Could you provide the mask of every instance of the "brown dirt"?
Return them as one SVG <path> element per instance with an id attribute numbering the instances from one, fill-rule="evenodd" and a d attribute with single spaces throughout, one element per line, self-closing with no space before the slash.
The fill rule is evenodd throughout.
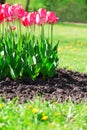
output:
<path id="1" fill-rule="evenodd" d="M 41 96 L 45 99 L 48 100 L 61 102 L 69 100 L 72 100 L 73 102 L 86 101 L 87 101 L 87 75 L 82 73 L 70 71 L 65 69 L 58 69 L 55 76 L 53 78 L 49 78 L 47 77 L 44 81 L 40 76 L 34 81 L 28 78 L 24 79 L 19 79 L 15 81 L 12 80 L 8 78 L 0 79 L 0 98 L 1 96 L 3 100 L 5 98 L 10 100 L 14 98 L 14 97 L 18 97 L 19 98 L 19 102 L 22 103 L 27 101 L 35 96 Z"/>

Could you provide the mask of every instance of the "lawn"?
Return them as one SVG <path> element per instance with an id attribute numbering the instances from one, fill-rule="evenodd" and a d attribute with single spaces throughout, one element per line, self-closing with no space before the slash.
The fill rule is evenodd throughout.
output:
<path id="1" fill-rule="evenodd" d="M 60 24 L 54 27 L 55 32 L 54 30 L 54 40 L 58 40 L 57 39 L 60 41 L 59 44 L 59 59 L 60 57 L 59 67 L 70 69 L 76 71 L 87 73 L 87 40 L 86 36 L 87 32 L 87 25 L 71 24 Z"/>
<path id="2" fill-rule="evenodd" d="M 59 104 L 57 102 L 53 102 L 51 103 L 50 101 L 46 102 L 46 101 L 42 103 L 42 100 L 38 98 L 37 98 L 33 100 L 35 101 L 31 101 L 25 104 L 18 104 L 16 100 L 14 100 L 10 102 L 2 103 L 4 102 L 0 101 L 0 130 L 36 130 L 86 130 L 87 126 L 87 103 L 84 103 L 74 104 L 71 102 L 70 102 Z"/>

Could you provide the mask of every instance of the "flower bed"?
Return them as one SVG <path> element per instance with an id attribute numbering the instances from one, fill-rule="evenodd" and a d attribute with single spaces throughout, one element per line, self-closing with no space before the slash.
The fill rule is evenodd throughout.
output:
<path id="1" fill-rule="evenodd" d="M 0 77 L 9 77 L 13 79 L 28 77 L 28 76 L 32 78 L 33 79 L 37 79 L 35 78 L 39 75 L 42 75 L 43 77 L 47 76 L 51 77 L 54 76 L 57 68 L 59 59 L 58 56 L 58 42 L 54 47 L 53 42 L 53 25 L 58 22 L 59 18 L 56 16 L 55 12 L 51 11 L 46 11 L 46 9 L 39 9 L 38 11 L 32 12 L 26 12 L 22 6 L 23 5 L 17 4 L 13 5 L 5 4 L 1 5 L 0 3 L 0 16 L 1 30 L 2 34 L 0 37 L 0 41 L 1 45 L 0 46 Z M 48 23 L 51 28 L 51 29 L 50 33 L 51 37 L 49 40 L 49 35 L 47 39 L 44 36 L 44 25 Z M 35 33 L 35 26 L 38 25 L 41 29 L 40 35 L 39 38 L 36 38 Z M 26 34 L 22 34 L 21 31 L 21 24 L 25 26 L 26 28 L 30 28 L 30 32 L 29 30 Z M 16 20 L 19 23 L 18 32 L 16 30 L 17 28 L 14 24 Z"/>

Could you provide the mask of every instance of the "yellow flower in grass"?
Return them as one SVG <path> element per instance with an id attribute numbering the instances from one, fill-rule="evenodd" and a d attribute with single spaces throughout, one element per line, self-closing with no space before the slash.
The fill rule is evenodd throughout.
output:
<path id="1" fill-rule="evenodd" d="M 34 106 L 31 105 L 29 105 L 28 108 L 30 109 Z"/>
<path id="2" fill-rule="evenodd" d="M 61 113 L 60 112 L 56 112 L 56 114 L 57 116 L 61 116 Z"/>
<path id="3" fill-rule="evenodd" d="M 41 120 L 45 120 L 44 121 L 48 119 L 48 116 L 44 115 L 45 116 L 42 116 Z"/>
<path id="4" fill-rule="evenodd" d="M 52 126 L 56 125 L 53 123 L 49 123 L 48 126 L 52 127 Z"/>
<path id="5" fill-rule="evenodd" d="M 38 113 L 39 110 L 37 108 L 33 108 L 32 111 L 34 113 Z"/>
<path id="6" fill-rule="evenodd" d="M 0 102 L 0 108 L 4 107 L 3 106 Z"/>
<path id="7" fill-rule="evenodd" d="M 58 102 L 56 101 L 54 102 L 52 103 L 54 104 L 58 104 Z"/>
<path id="8" fill-rule="evenodd" d="M 62 47 L 59 47 L 58 50 L 61 51 L 63 50 Z"/>

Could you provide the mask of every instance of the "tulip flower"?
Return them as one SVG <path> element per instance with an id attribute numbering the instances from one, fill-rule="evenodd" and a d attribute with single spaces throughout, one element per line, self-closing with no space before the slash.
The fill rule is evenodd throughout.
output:
<path id="1" fill-rule="evenodd" d="M 55 12 L 51 11 L 48 11 L 47 13 L 48 21 L 47 21 L 50 25 L 51 23 L 51 46 L 53 42 L 53 24 L 57 23 L 59 19 L 56 15 Z"/>
<path id="2" fill-rule="evenodd" d="M 37 12 L 35 22 L 37 25 L 41 25 L 41 23 L 40 14 L 38 13 Z"/>
<path id="3" fill-rule="evenodd" d="M 23 17 L 21 20 L 22 24 L 25 26 L 29 26 L 30 24 L 30 23 L 27 17 Z"/>
<path id="4" fill-rule="evenodd" d="M 3 4 L 2 7 L 1 12 L 4 13 L 4 17 L 6 18 L 10 16 L 8 12 L 8 8 L 10 7 L 10 4 Z"/>
<path id="5" fill-rule="evenodd" d="M 4 19 L 4 14 L 2 13 L 0 13 L 0 23 L 2 23 Z"/>
<path id="6" fill-rule="evenodd" d="M 40 21 L 41 26 L 42 25 L 46 23 L 48 19 L 47 14 L 47 13 L 46 9 L 42 8 L 38 10 L 39 15 L 40 19 L 39 17 Z"/>
<path id="7" fill-rule="evenodd" d="M 27 17 L 30 23 L 31 24 L 35 24 L 36 12 L 32 12 L 28 14 Z"/>
<path id="8" fill-rule="evenodd" d="M 59 20 L 58 16 L 57 18 L 55 12 L 52 11 L 50 12 L 51 11 L 47 12 L 48 22 L 50 24 L 54 24 Z"/>
<path id="9" fill-rule="evenodd" d="M 2 5 L 2 4 L 0 4 L 0 11 L 1 13 Z"/>
<path id="10" fill-rule="evenodd" d="M 12 15 L 17 17 L 18 19 L 22 18 L 25 14 L 24 7 L 23 9 L 22 5 L 18 4 L 14 4 L 16 5 L 13 5 L 11 9 L 12 13 Z"/>
<path id="11" fill-rule="evenodd" d="M 41 18 L 45 18 L 46 16 L 46 12 L 47 14 L 46 9 L 42 8 L 38 10 L 38 12 Z"/>

